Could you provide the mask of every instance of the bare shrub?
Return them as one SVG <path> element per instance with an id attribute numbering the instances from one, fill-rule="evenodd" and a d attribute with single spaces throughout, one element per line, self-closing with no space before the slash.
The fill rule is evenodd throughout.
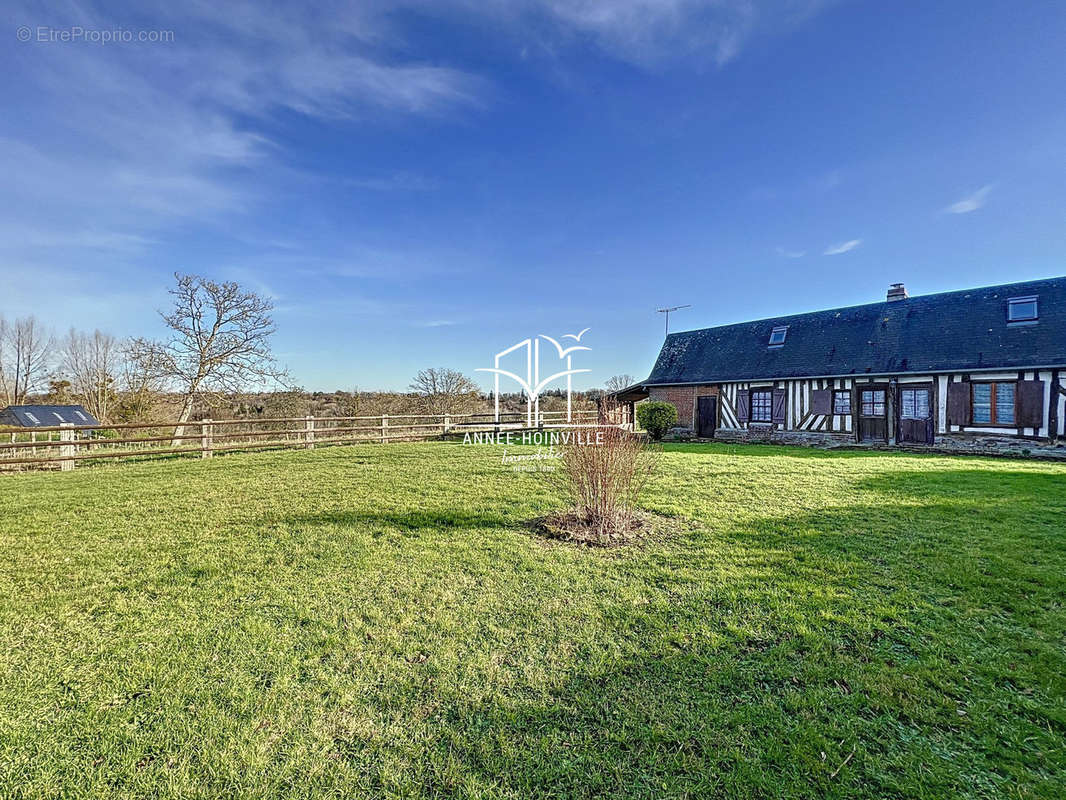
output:
<path id="1" fill-rule="evenodd" d="M 624 543 L 641 527 L 636 504 L 657 464 L 659 451 L 644 437 L 616 426 L 602 424 L 572 432 L 571 442 L 563 448 L 558 478 L 572 503 L 572 508 L 547 523 L 554 533 L 600 545 Z"/>

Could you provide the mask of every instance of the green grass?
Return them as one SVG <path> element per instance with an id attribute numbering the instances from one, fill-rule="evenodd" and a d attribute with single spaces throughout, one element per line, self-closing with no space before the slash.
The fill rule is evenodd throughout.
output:
<path id="1" fill-rule="evenodd" d="M 251 454 L 81 469 L 65 474 L 22 474 L 0 480 L 0 797 L 356 797 L 360 796 L 553 797 L 1064 797 L 1066 787 L 1066 465 L 881 453 L 830 454 L 798 449 L 693 445 L 668 448 L 647 508 L 687 519 L 680 535 L 636 550 L 594 551 L 540 541 L 523 524 L 559 505 L 541 476 L 508 472 L 497 449 L 434 443 Z"/>

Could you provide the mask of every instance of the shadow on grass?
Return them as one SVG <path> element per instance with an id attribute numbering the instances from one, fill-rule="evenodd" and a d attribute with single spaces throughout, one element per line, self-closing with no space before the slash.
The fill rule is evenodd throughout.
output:
<path id="1" fill-rule="evenodd" d="M 888 646 L 864 639 L 854 651 L 806 652 L 802 643 L 786 638 L 749 645 L 742 642 L 696 652 L 653 652 L 616 661 L 605 668 L 581 669 L 540 697 L 505 695 L 473 703 L 461 695 L 448 698 L 428 731 L 432 748 L 443 755 L 423 777 L 425 794 L 448 793 L 470 786 L 491 787 L 503 797 L 816 797 L 961 796 L 977 781 L 995 779 L 1001 789 L 1050 789 L 1039 747 L 1017 752 L 987 733 L 991 724 L 1025 726 L 1023 717 L 960 722 L 955 701 L 943 699 L 932 686 L 916 688 L 892 668 Z M 1054 735 L 1040 733 L 1041 746 L 1054 745 Z M 959 693 L 968 690 L 960 678 Z"/>
<path id="2" fill-rule="evenodd" d="M 514 527 L 520 523 L 501 514 L 490 512 L 472 512 L 455 509 L 436 511 L 383 511 L 368 513 L 343 510 L 338 509 L 311 514 L 303 514 L 287 516 L 271 516 L 263 521 L 270 524 L 297 527 L 334 525 L 353 528 L 375 528 L 388 527 L 404 531 L 463 529 L 482 529 L 502 527 Z"/>
<path id="3" fill-rule="evenodd" d="M 888 472 L 857 482 L 855 488 L 862 491 L 873 491 L 896 496 L 903 495 L 909 498 L 971 499 L 978 505 L 995 505 L 1006 502 L 1034 504 L 1033 509 L 1038 510 L 1066 503 L 1066 473 L 1059 474 L 1011 469 L 953 469 L 941 470 Z"/>

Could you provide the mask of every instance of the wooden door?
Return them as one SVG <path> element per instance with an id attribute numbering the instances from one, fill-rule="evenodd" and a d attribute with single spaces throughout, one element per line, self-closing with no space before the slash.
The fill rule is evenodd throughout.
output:
<path id="1" fill-rule="evenodd" d="M 858 414 L 858 436 L 860 441 L 867 442 L 887 442 L 888 427 L 887 410 L 887 385 L 861 384 L 857 386 Z"/>
<path id="2" fill-rule="evenodd" d="M 932 444 L 934 436 L 933 423 L 933 397 L 931 384 L 901 384 L 897 391 L 897 439 L 898 443 Z"/>
<path id="3" fill-rule="evenodd" d="M 698 398 L 697 419 L 697 435 L 701 438 L 713 438 L 716 428 L 717 406 L 717 397 L 709 397 L 705 396 Z"/>

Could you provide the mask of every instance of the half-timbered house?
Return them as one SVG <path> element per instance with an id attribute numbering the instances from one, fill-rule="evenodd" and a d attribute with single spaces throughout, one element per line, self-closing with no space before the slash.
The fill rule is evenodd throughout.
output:
<path id="1" fill-rule="evenodd" d="M 669 402 L 678 409 L 679 425 L 704 438 L 791 441 L 832 440 L 905 445 L 965 445 L 979 440 L 984 445 L 998 441 L 1053 443 L 1066 435 L 1066 277 L 921 296 L 909 297 L 902 284 L 893 284 L 883 302 L 669 334 L 648 379 L 617 394 L 617 399 L 630 405 L 644 398 Z"/>

